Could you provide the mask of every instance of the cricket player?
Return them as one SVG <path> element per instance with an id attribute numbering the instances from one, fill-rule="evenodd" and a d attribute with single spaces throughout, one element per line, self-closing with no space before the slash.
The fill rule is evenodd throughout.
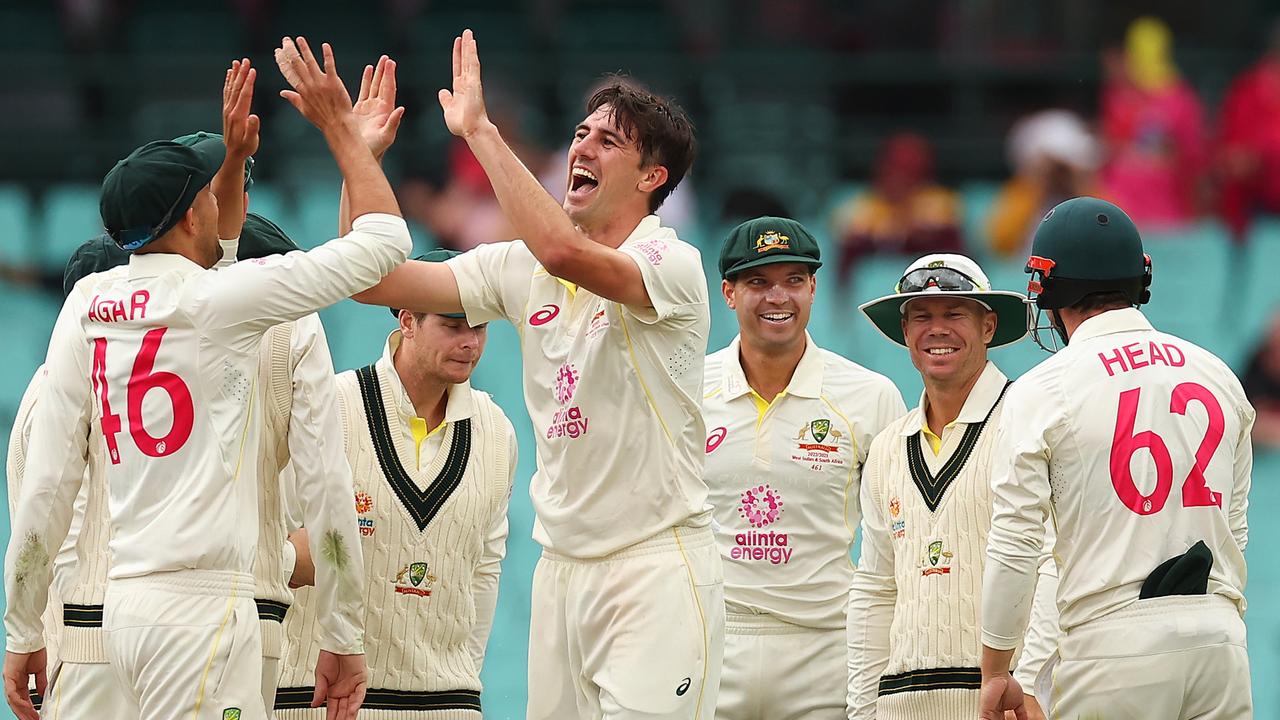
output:
<path id="1" fill-rule="evenodd" d="M 116 165 L 103 182 L 103 223 L 118 245 L 133 252 L 129 264 L 79 283 L 63 307 L 50 344 L 46 383 L 32 421 L 31 448 L 67 448 L 69 452 L 31 453 L 17 507 L 6 568 L 8 650 L 4 673 L 7 700 L 23 720 L 36 717 L 25 691 L 28 675 L 44 671 L 42 618 L 49 585 L 49 559 L 67 535 L 72 498 L 81 483 L 90 429 L 101 432 L 106 450 L 113 555 L 102 619 L 107 656 L 141 717 L 265 717 L 261 688 L 261 645 L 250 571 L 258 538 L 257 467 L 261 422 L 254 411 L 259 345 L 267 328 L 313 311 L 372 284 L 406 257 L 411 242 L 388 184 L 354 127 L 350 103 L 326 44 L 322 71 L 303 40 L 285 40 L 304 79 L 283 95 L 323 132 L 350 188 L 356 230 L 315 250 L 211 270 L 219 258 L 218 207 L 208 185 L 224 158 L 205 144 L 149 143 Z M 336 527 L 319 540 L 328 624 L 316 691 L 338 715 L 354 718 L 365 684 L 359 602 L 335 607 L 336 587 L 360 581 L 359 547 Z M 236 70 L 235 94 L 251 93 L 254 72 L 244 60 Z"/>
<path id="2" fill-rule="evenodd" d="M 480 671 L 495 608 L 508 528 L 507 510 L 517 458 L 517 443 L 511 423 L 487 394 L 470 388 L 469 378 L 484 349 L 486 327 L 469 327 L 463 314 L 424 314 L 398 311 L 399 328 L 390 335 L 380 358 L 372 365 L 338 375 L 339 405 L 348 459 L 355 476 L 354 492 L 365 562 L 366 647 L 370 658 L 370 684 L 363 711 L 379 711 L 378 717 L 431 720 L 481 720 Z M 286 623 L 289 650 L 275 710 L 277 720 L 324 718 L 324 710 L 310 707 L 316 646 L 316 609 L 304 588 Z M 441 261 L 458 253 L 436 249 L 419 260 Z"/>
<path id="3" fill-rule="evenodd" d="M 287 586 L 293 547 L 285 541 L 279 498 L 279 445 L 285 445 L 283 459 L 288 461 L 287 442 L 309 457 L 295 468 L 308 483 L 303 489 L 312 497 L 334 477 L 341 479 L 346 462 L 339 453 L 332 471 L 314 460 L 332 459 L 329 447 L 301 442 L 315 435 L 312 417 L 324 419 L 333 413 L 332 365 L 322 331 L 306 332 L 312 323 L 320 328 L 315 315 L 269 329 L 261 346 L 259 380 L 270 401 L 264 404 L 265 429 L 260 464 L 262 530 L 254 566 L 257 605 L 263 640 L 263 702 L 273 700 L 280 654 L 282 617 L 291 597 Z M 104 451 L 100 436 L 90 434 L 86 479 L 76 500 L 71 529 L 54 562 L 52 588 L 56 595 L 49 605 L 57 625 L 51 625 L 46 612 L 46 639 L 49 643 L 49 695 L 51 716 L 66 719 L 128 716 L 131 711 L 127 695 L 109 665 L 102 634 L 103 605 L 110 562 Z M 220 241 L 225 255 L 218 268 L 228 259 L 250 260 L 298 249 L 274 224 L 250 213 L 238 238 Z M 71 256 L 63 279 L 67 295 L 81 278 L 128 263 L 129 255 L 104 234 L 81 245 Z M 9 497 L 18 498 L 34 406 L 44 385 L 44 367 L 39 368 L 25 393 L 16 419 L 9 449 Z M 181 137 L 178 142 L 221 142 L 220 136 L 202 133 Z M 326 384 L 330 407 L 312 410 L 310 405 L 324 400 Z M 339 436 L 327 442 L 340 449 L 340 426 L 330 421 Z M 312 500 L 305 506 L 309 512 L 324 506 Z M 359 588 L 342 588 L 346 592 L 360 598 Z M 350 489 L 340 487 L 340 498 L 345 502 Z M 308 468 L 322 465 L 322 474 Z M 55 644 L 62 652 L 54 658 Z"/>
<path id="4" fill-rule="evenodd" d="M 893 293 L 864 304 L 859 308 L 880 332 L 893 343 L 906 348 L 925 385 L 918 407 L 886 427 L 872 442 L 861 483 L 862 550 L 848 599 L 848 717 L 852 720 L 970 720 L 977 715 L 980 680 L 979 597 L 991 511 L 990 473 L 996 432 L 1010 380 L 988 358 L 988 350 L 1017 342 L 1028 333 L 1028 311 L 1023 297 L 1015 292 L 993 290 L 983 270 L 968 257 L 934 253 L 909 264 Z M 1042 644 L 1033 662 L 1042 663 L 1051 651 Z"/>
<path id="5" fill-rule="evenodd" d="M 733 228 L 723 243 L 719 260 L 725 302 L 736 312 L 740 333 L 727 347 L 705 358 L 703 414 L 707 429 L 705 477 L 714 509 L 714 527 L 725 572 L 726 622 L 724 665 L 716 714 L 718 720 L 786 720 L 790 718 L 845 719 L 846 656 L 845 613 L 853 566 L 850 556 L 859 519 L 858 482 L 872 437 L 906 411 L 900 394 L 889 379 L 818 347 L 806 332 L 816 288 L 816 271 L 821 265 L 818 243 L 800 223 L 787 218 L 759 217 Z"/>
<path id="6" fill-rule="evenodd" d="M 693 158 L 693 127 L 677 106 L 625 81 L 613 83 L 594 95 L 569 147 L 568 193 L 562 209 L 518 160 L 485 114 L 476 42 L 469 29 L 454 42 L 453 89 L 439 92 L 448 129 L 465 140 L 488 174 L 501 206 L 524 240 L 483 245 L 443 264 L 413 263 L 356 300 L 429 313 L 464 312 L 473 326 L 504 317 L 516 326 L 521 339 L 526 404 L 537 436 L 538 466 L 530 487 L 536 515 L 534 537 L 545 548 L 534 577 L 530 642 L 528 719 L 712 718 L 719 681 L 724 626 L 723 573 L 712 533 L 702 468 L 706 435 L 701 415 L 702 365 L 709 325 L 706 287 L 699 254 L 653 214 L 686 172 Z"/>
<path id="7" fill-rule="evenodd" d="M 1032 276 L 1028 293 L 1065 347 L 1018 380 L 1009 391 L 999 433 L 993 474 L 994 506 L 983 589 L 983 718 L 1023 708 L 1021 683 L 1007 676 L 1008 657 L 1026 622 L 1032 579 L 1047 524 L 1056 529 L 1061 623 L 1060 662 L 1052 674 L 1052 718 L 1252 718 L 1244 613 L 1246 514 L 1252 469 L 1251 430 L 1255 415 L 1236 377 L 1220 359 L 1188 341 L 1156 330 L 1137 307 L 1150 300 L 1151 267 L 1135 225 L 1118 206 L 1095 198 L 1074 198 L 1053 208 L 1037 228 L 1027 269 Z"/>

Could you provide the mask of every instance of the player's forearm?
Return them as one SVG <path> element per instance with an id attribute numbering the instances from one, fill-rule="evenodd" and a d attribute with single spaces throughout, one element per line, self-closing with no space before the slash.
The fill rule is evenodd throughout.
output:
<path id="1" fill-rule="evenodd" d="M 222 239 L 238 238 L 241 234 L 246 210 L 244 197 L 244 160 L 228 156 L 211 182 L 211 188 L 218 203 L 218 236 Z"/>
<path id="2" fill-rule="evenodd" d="M 344 235 L 351 231 L 353 216 L 352 218 L 349 193 L 345 179 L 341 184 L 340 196 L 338 226 L 338 235 Z M 381 166 L 383 155 L 375 155 L 375 161 Z"/>
<path id="3" fill-rule="evenodd" d="M 379 164 L 360 136 L 353 119 L 326 130 L 325 136 L 335 160 L 343 177 L 347 195 L 349 199 L 349 218 L 353 220 L 369 213 L 383 213 L 400 216 L 400 210 L 393 191 Z"/>
<path id="4" fill-rule="evenodd" d="M 467 138 L 468 145 L 486 172 L 504 214 L 532 254 L 552 275 L 574 282 L 574 262 L 591 243 L 576 227 L 565 211 L 538 181 L 504 141 L 496 127 L 490 123 Z"/>
<path id="5" fill-rule="evenodd" d="M 1014 649 L 1000 650 L 984 645 L 982 652 L 981 665 L 981 672 L 984 679 L 1010 674 L 1009 669 L 1014 653 Z"/>
<path id="6" fill-rule="evenodd" d="M 353 295 L 352 299 L 362 303 L 426 313 L 455 313 L 463 311 L 457 280 L 452 271 L 443 263 L 409 260 L 393 270 L 377 284 L 367 290 Z"/>

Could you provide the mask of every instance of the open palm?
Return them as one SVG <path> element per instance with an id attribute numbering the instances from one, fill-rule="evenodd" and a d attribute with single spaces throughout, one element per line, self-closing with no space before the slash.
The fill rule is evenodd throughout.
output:
<path id="1" fill-rule="evenodd" d="M 353 109 L 361 136 L 375 157 L 381 157 L 394 142 L 405 108 L 396 106 L 396 63 L 383 54 L 376 66 L 366 66 L 362 77 L 359 95 Z"/>
<path id="2" fill-rule="evenodd" d="M 477 47 L 473 32 L 467 28 L 453 43 L 453 91 L 443 89 L 439 91 L 439 99 L 448 129 L 455 135 L 466 138 L 488 123 L 482 88 Z"/>

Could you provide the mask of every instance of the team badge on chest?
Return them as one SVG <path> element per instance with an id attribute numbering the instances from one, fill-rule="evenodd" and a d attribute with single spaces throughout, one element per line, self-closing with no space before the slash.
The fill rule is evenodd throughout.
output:
<path id="1" fill-rule="evenodd" d="M 940 540 L 934 540 L 928 543 L 924 554 L 919 562 L 923 576 L 946 574 L 951 573 L 951 562 L 953 558 L 953 553 L 944 549 L 944 543 Z"/>
<path id="2" fill-rule="evenodd" d="M 810 464 L 810 470 L 821 470 L 827 467 L 843 467 L 846 463 L 841 452 L 840 441 L 845 434 L 833 427 L 829 418 L 818 418 L 802 425 L 795 439 L 797 444 L 791 455 L 793 461 Z"/>
<path id="3" fill-rule="evenodd" d="M 428 573 L 428 564 L 424 562 L 414 562 L 403 567 L 397 574 L 393 582 L 396 593 L 424 597 L 431 596 L 433 587 L 437 579 L 436 575 Z"/>

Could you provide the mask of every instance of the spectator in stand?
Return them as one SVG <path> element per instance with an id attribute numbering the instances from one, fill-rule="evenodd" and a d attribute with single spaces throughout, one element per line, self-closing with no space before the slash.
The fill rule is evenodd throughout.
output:
<path id="1" fill-rule="evenodd" d="M 1280 313 L 1273 318 L 1267 335 L 1250 360 L 1243 379 L 1243 385 L 1247 398 L 1257 411 L 1252 436 L 1254 445 L 1280 449 Z"/>
<path id="2" fill-rule="evenodd" d="M 1172 33 L 1161 20 L 1145 17 L 1134 21 L 1127 31 L 1123 55 L 1106 64 L 1102 99 L 1102 131 L 1108 156 L 1101 173 L 1103 191 L 1144 230 L 1170 229 L 1194 220 L 1200 206 L 1202 176 L 1207 154 L 1202 105 L 1193 89 L 1181 78 L 1172 58 Z"/>
<path id="3" fill-rule="evenodd" d="M 1062 201 L 1082 195 L 1101 197 L 1096 175 L 1100 155 L 1097 142 L 1084 121 L 1072 111 L 1054 109 L 1042 111 L 1020 120 L 1011 130 L 1008 142 L 1009 158 L 1016 174 L 1003 185 L 993 204 L 988 220 L 988 230 L 991 249 L 1002 257 L 1024 259 L 1032 237 L 1039 222 L 1046 212 Z"/>
<path id="4" fill-rule="evenodd" d="M 1280 20 L 1270 30 L 1268 51 L 1260 60 L 1232 83 L 1223 102 L 1219 124 L 1220 136 L 1215 165 L 1220 182 L 1220 212 L 1237 238 L 1242 238 L 1253 215 L 1260 212 L 1280 213 Z"/>
<path id="5" fill-rule="evenodd" d="M 934 183 L 932 149 L 923 137 L 912 133 L 900 133 L 889 137 L 881 148 L 876 164 L 874 185 L 868 193 L 855 197 L 835 210 L 831 222 L 832 233 L 839 243 L 838 283 L 844 284 L 860 258 L 875 254 L 922 255 L 932 253 L 959 253 L 962 248 L 960 229 L 961 209 L 957 194 Z"/>

